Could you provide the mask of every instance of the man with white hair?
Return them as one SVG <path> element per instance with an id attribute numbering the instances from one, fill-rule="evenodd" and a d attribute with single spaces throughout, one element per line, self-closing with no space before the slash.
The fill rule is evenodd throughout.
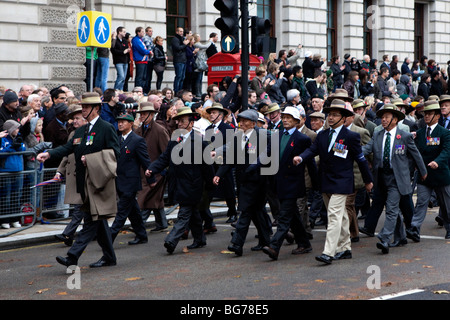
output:
<path id="1" fill-rule="evenodd" d="M 294 106 L 294 107 L 300 104 L 301 99 L 300 95 L 300 91 L 296 89 L 291 89 L 287 92 L 286 97 L 287 95 L 287 102 L 286 107 L 289 106 Z"/>
<path id="2" fill-rule="evenodd" d="M 19 98 L 19 103 L 21 104 L 24 102 L 22 101 L 27 101 L 28 98 L 32 93 L 34 89 L 35 88 L 31 85 L 27 84 L 28 85 L 23 85 L 20 89 L 18 94 Z"/>
<path id="3" fill-rule="evenodd" d="M 38 118 L 43 117 L 44 115 L 41 110 L 41 96 L 37 94 L 31 94 L 27 99 L 27 106 L 31 107 L 34 111 L 35 113 L 35 117 Z"/>

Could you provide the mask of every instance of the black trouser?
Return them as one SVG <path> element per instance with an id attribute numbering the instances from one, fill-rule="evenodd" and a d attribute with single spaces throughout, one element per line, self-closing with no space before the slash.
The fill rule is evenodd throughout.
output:
<path id="1" fill-rule="evenodd" d="M 81 211 L 81 206 L 83 205 L 74 205 L 74 208 L 71 215 L 71 220 L 64 230 L 62 234 L 72 239 L 75 237 L 75 234 L 78 227 L 81 223 L 84 216 L 83 211 Z"/>
<path id="2" fill-rule="evenodd" d="M 145 80 L 145 84 L 143 88 L 145 94 L 148 94 L 151 89 L 151 83 L 153 76 L 154 62 L 152 61 L 148 61 L 147 66 Z"/>
<path id="3" fill-rule="evenodd" d="M 203 232 L 202 224 L 202 220 L 199 212 L 196 205 L 180 205 L 179 212 L 178 210 L 177 220 L 174 225 L 173 228 L 164 241 L 170 243 L 174 246 L 176 246 L 187 227 L 191 230 L 194 239 L 194 243 L 206 243 L 206 238 Z"/>
<path id="4" fill-rule="evenodd" d="M 144 240 L 147 239 L 147 235 L 144 224 L 140 209 L 138 203 L 136 199 L 136 192 L 126 193 L 121 192 L 117 191 L 119 197 L 118 206 L 118 211 L 115 219 L 111 228 L 111 233 L 113 241 L 114 241 L 122 227 L 123 227 L 125 223 L 127 218 L 129 219 L 134 232 L 135 232 L 137 238 Z"/>
<path id="5" fill-rule="evenodd" d="M 307 248 L 311 246 L 310 242 L 308 238 L 306 230 L 302 222 L 297 206 L 297 199 L 293 198 L 294 199 L 280 199 L 280 212 L 278 218 L 278 223 L 277 230 L 270 242 L 270 247 L 278 252 L 281 247 L 286 235 L 291 228 L 298 246 Z"/>
<path id="6" fill-rule="evenodd" d="M 250 224 L 252 220 L 258 232 L 259 245 L 264 246 L 269 245 L 270 241 L 271 226 L 268 221 L 265 217 L 265 213 L 263 211 L 264 204 L 260 205 L 258 204 L 241 211 L 243 212 L 240 215 L 236 224 L 236 229 L 233 235 L 231 242 L 236 245 L 240 247 L 244 245 Z"/>
<path id="7" fill-rule="evenodd" d="M 112 242 L 111 232 L 110 228 L 106 219 L 98 220 L 93 222 L 90 212 L 85 212 L 83 217 L 84 221 L 83 228 L 79 233 L 75 241 L 72 246 L 67 253 L 70 258 L 77 261 L 82 254 L 89 243 L 96 237 L 98 243 L 102 249 L 103 253 L 103 259 L 109 262 L 116 262 L 116 258 Z"/>

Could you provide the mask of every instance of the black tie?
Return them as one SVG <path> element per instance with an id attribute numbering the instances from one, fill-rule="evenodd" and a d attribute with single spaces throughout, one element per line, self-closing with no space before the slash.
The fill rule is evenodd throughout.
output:
<path id="1" fill-rule="evenodd" d="M 332 140 L 333 135 L 335 131 L 336 130 L 332 129 L 331 128 L 328 140 L 328 147 L 329 147 Z"/>
<path id="2" fill-rule="evenodd" d="M 86 138 L 89 134 L 90 129 L 90 125 L 91 125 L 89 121 L 86 125 L 85 132 L 85 136 Z"/>
<path id="3" fill-rule="evenodd" d="M 427 130 L 427 137 L 431 137 L 431 127 L 428 127 Z"/>
<path id="4" fill-rule="evenodd" d="M 121 144 L 123 144 L 125 139 L 123 138 L 125 137 L 121 136 L 121 141 L 120 139 Z"/>

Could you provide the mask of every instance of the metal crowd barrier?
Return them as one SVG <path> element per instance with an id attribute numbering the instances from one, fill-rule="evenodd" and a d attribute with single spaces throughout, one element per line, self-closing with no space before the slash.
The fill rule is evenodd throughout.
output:
<path id="1" fill-rule="evenodd" d="M 37 168 L 38 164 L 34 162 L 25 161 L 25 170 L 20 172 L 0 172 L 0 224 L 7 223 L 11 223 L 17 220 L 22 226 L 19 228 L 12 228 L 6 233 L 0 235 L 0 237 L 6 237 L 32 227 L 36 223 L 37 201 L 37 192 L 36 188 L 32 188 L 39 180 L 39 172 Z M 31 151 L 23 151 L 25 152 L 6 153 L 0 154 L 0 167 L 7 156 L 18 155 L 22 155 L 25 160 L 36 157 L 35 153 Z"/>

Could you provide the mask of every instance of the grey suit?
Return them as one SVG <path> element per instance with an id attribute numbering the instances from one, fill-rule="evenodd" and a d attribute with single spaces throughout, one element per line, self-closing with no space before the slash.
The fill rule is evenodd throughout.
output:
<path id="1" fill-rule="evenodd" d="M 378 235 L 382 242 L 388 243 L 395 230 L 397 223 L 397 229 L 396 234 L 401 233 L 400 237 L 404 239 L 404 232 L 403 225 L 398 226 L 397 221 L 400 217 L 400 202 L 401 196 L 412 194 L 411 175 L 408 163 L 410 158 L 412 158 L 422 177 L 427 173 L 426 167 L 420 154 L 414 142 L 411 134 L 397 128 L 395 133 L 390 139 L 394 139 L 391 151 L 390 171 L 387 172 L 383 171 L 383 138 L 386 130 L 376 131 L 371 141 L 366 145 L 362 147 L 364 155 L 373 154 L 374 185 L 380 193 L 382 201 L 384 201 L 386 208 L 386 218 L 384 226 Z"/>

